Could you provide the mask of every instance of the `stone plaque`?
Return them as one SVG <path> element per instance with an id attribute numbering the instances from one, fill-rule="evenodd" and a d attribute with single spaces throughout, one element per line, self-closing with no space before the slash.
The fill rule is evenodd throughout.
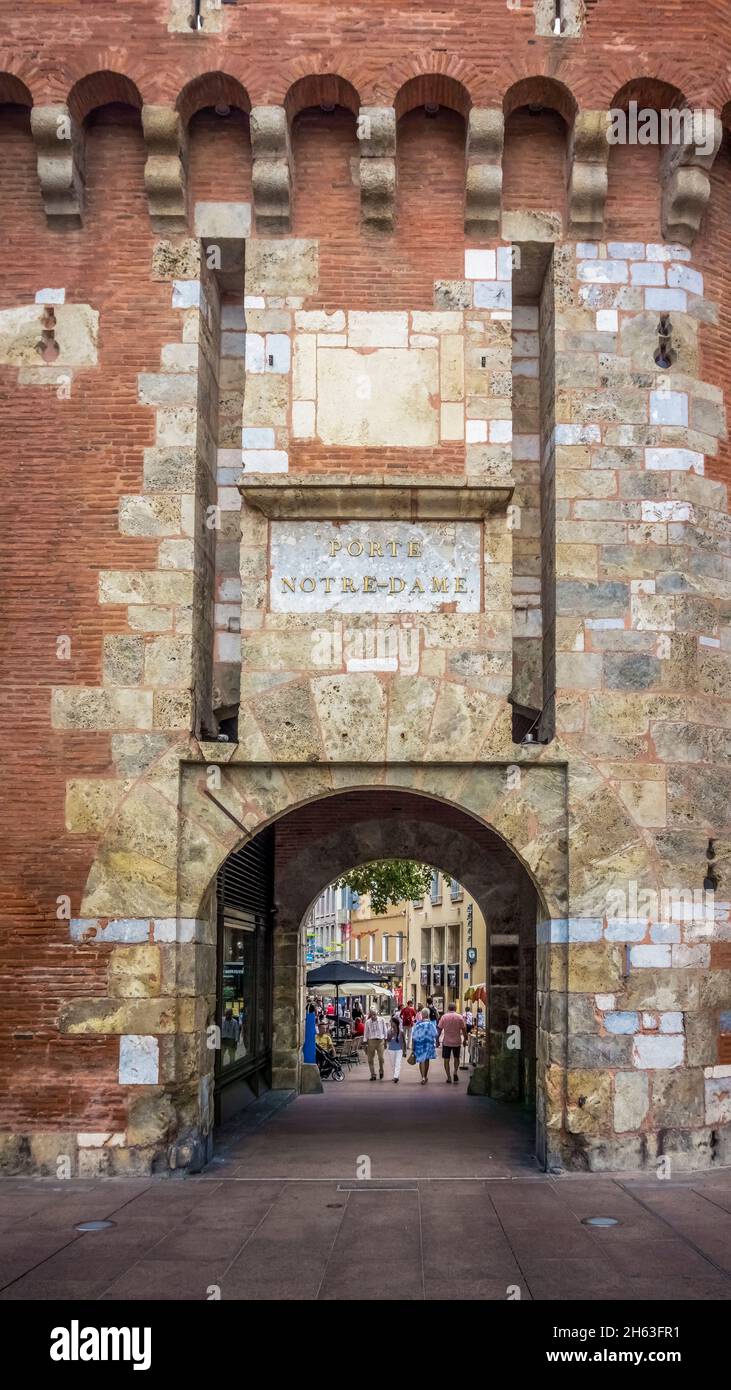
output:
<path id="1" fill-rule="evenodd" d="M 273 611 L 298 613 L 341 612 L 413 613 L 478 612 L 481 606 L 481 528 L 478 522 L 443 521 L 418 523 L 377 521 L 340 522 L 313 521 L 271 522 L 271 561 L 270 606 Z"/>

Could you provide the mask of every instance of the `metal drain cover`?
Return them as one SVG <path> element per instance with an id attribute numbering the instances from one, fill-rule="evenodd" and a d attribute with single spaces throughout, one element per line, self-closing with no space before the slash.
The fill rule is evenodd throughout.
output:
<path id="1" fill-rule="evenodd" d="M 112 1220 L 93 1220 L 77 1224 L 74 1228 L 81 1232 L 93 1232 L 107 1229 L 116 1226 Z"/>
<path id="2" fill-rule="evenodd" d="M 619 1224 L 618 1220 L 614 1218 L 601 1216 L 583 1218 L 582 1224 L 593 1227 L 605 1228 L 615 1226 Z"/>

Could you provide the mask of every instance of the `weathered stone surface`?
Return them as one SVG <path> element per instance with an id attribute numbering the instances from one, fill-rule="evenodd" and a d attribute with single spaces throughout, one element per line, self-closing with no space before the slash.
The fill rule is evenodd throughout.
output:
<path id="1" fill-rule="evenodd" d="M 649 1104 L 649 1079 L 646 1073 L 623 1071 L 618 1071 L 614 1079 L 614 1128 L 619 1133 L 641 1129 L 648 1112 Z"/>
<path id="2" fill-rule="evenodd" d="M 566 1123 L 569 1130 L 576 1133 L 593 1133 L 606 1132 L 611 1129 L 611 1074 L 606 1071 L 569 1069 L 567 1075 L 567 1100 Z"/>
<path id="3" fill-rule="evenodd" d="M 318 244 L 315 240 L 291 239 L 273 240 L 265 238 L 255 238 L 247 246 L 245 270 L 245 289 L 247 295 L 311 295 L 317 291 L 319 275 Z"/>
<path id="4" fill-rule="evenodd" d="M 160 993 L 161 976 L 160 947 L 152 944 L 142 945 L 116 946 L 110 954 L 108 977 L 109 994 L 114 998 L 142 998 L 155 996 Z"/>

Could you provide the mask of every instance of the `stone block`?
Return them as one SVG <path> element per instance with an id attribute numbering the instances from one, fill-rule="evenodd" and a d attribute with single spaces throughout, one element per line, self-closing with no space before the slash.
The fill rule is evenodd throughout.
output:
<path id="1" fill-rule="evenodd" d="M 642 1126 L 649 1108 L 649 1078 L 645 1073 L 618 1071 L 614 1078 L 614 1129 L 619 1133 L 639 1130 Z"/>
<path id="2" fill-rule="evenodd" d="M 161 976 L 160 948 L 153 944 L 115 946 L 109 957 L 108 982 L 109 995 L 113 998 L 141 998 L 157 996 L 160 992 Z"/>
<path id="3" fill-rule="evenodd" d="M 634 1040 L 633 1063 L 639 1069 L 673 1069 L 684 1065 L 684 1038 L 680 1036 L 665 1036 L 650 1034 L 637 1034 Z"/>
<path id="4" fill-rule="evenodd" d="M 279 239 L 255 238 L 248 242 L 245 269 L 245 291 L 247 295 L 308 296 L 316 293 L 319 280 L 318 241 L 311 239 L 283 238 Z"/>
<path id="5" fill-rule="evenodd" d="M 203 239 L 245 239 L 251 235 L 251 204 L 244 202 L 228 202 L 202 201 L 195 204 L 194 216 L 195 232 L 197 237 Z"/>
<path id="6" fill-rule="evenodd" d="M 611 1074 L 606 1071 L 569 1069 L 567 1073 L 567 1099 L 566 1122 L 567 1128 L 574 1133 L 599 1133 L 611 1130 Z"/>
<path id="7" fill-rule="evenodd" d="M 104 689 L 76 687 L 56 688 L 52 694 L 52 725 L 56 728 L 99 731 L 129 729 L 146 729 L 152 726 L 152 696 L 150 692 L 124 689 Z"/>
<path id="8" fill-rule="evenodd" d="M 659 1072 L 652 1077 L 652 1102 L 651 1119 L 653 1126 L 659 1129 L 672 1128 L 693 1128 L 708 1123 L 704 1110 L 704 1077 L 701 1069 L 685 1069 L 681 1071 Z"/>
<path id="9" fill-rule="evenodd" d="M 156 1085 L 159 1077 L 159 1040 L 153 1035 L 123 1035 L 120 1039 L 120 1046 L 118 1080 L 120 1085 Z M 159 1134 L 152 1136 L 158 1138 Z"/>

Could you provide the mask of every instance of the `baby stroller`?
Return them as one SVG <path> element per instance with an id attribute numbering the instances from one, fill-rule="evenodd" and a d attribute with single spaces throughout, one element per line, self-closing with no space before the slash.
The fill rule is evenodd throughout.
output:
<path id="1" fill-rule="evenodd" d="M 316 1044 L 316 1060 L 319 1070 L 322 1079 L 331 1079 L 337 1081 L 342 1081 L 345 1077 L 341 1066 L 335 1056 Z"/>

